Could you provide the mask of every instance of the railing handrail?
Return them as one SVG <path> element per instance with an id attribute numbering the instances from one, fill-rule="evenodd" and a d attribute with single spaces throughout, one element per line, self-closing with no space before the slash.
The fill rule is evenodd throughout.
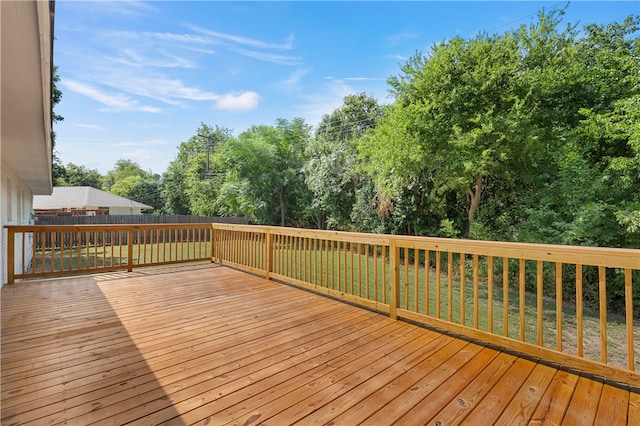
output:
<path id="1" fill-rule="evenodd" d="M 457 253 L 484 255 L 499 257 L 522 258 L 528 260 L 552 262 L 577 263 L 587 266 L 604 266 L 614 268 L 623 268 L 640 269 L 640 249 L 545 244 L 516 242 L 505 242 L 485 240 L 477 240 L 383 234 L 374 234 L 340 231 L 318 230 L 270 226 L 223 224 L 214 223 L 212 228 L 241 231 L 249 229 L 254 231 L 282 235 L 326 238 L 330 236 L 336 241 L 351 241 L 363 243 L 379 244 L 389 246 L 392 239 L 396 240 L 396 245 L 403 247 L 456 252 Z"/>
<path id="2" fill-rule="evenodd" d="M 209 226 L 211 223 L 160 223 L 156 224 L 83 224 L 61 225 L 5 225 L 4 228 L 16 232 L 37 232 L 58 229 L 62 232 L 68 232 L 75 229 L 80 230 L 87 230 L 92 229 L 105 230 L 150 229 L 201 228 L 204 226 Z"/>

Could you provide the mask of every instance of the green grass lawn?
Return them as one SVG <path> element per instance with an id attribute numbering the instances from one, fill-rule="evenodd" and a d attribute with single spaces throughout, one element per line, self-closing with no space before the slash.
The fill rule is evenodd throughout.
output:
<path id="1" fill-rule="evenodd" d="M 44 267 L 44 271 L 50 272 L 59 271 L 72 271 L 92 269 L 111 268 L 129 265 L 128 250 L 127 245 L 114 245 L 100 246 L 75 246 L 70 248 L 41 251 L 36 251 L 33 268 L 33 272 L 42 272 Z M 207 242 L 184 243 L 139 244 L 133 244 L 133 264 L 139 266 L 157 263 L 187 261 L 195 259 L 209 259 L 211 251 L 211 243 Z"/>

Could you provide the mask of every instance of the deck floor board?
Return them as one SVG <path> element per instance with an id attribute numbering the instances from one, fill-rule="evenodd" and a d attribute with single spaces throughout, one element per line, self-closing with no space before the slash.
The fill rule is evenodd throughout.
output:
<path id="1" fill-rule="evenodd" d="M 166 424 L 170 425 L 283 424 L 383 425 L 388 424 L 541 424 L 580 423 L 633 424 L 640 412 L 640 396 L 628 390 L 511 353 L 410 324 L 296 288 L 216 265 L 201 264 L 76 277 L 21 282 L 1 289 L 1 421 L 3 425 L 26 424 Z"/>

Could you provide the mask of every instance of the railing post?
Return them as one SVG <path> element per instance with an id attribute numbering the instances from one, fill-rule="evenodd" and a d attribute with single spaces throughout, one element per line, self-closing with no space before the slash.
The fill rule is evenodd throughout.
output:
<path id="1" fill-rule="evenodd" d="M 265 278 L 270 281 L 270 274 L 272 270 L 273 256 L 273 249 L 271 229 L 267 229 L 266 234 L 265 245 L 266 245 L 265 249 L 266 253 L 265 264 Z"/>
<path id="2" fill-rule="evenodd" d="M 128 260 L 127 271 L 132 273 L 133 269 L 133 239 L 134 227 L 129 227 L 127 231 L 127 240 Z"/>
<path id="3" fill-rule="evenodd" d="M 11 228 L 7 228 L 8 233 L 7 238 L 7 284 L 14 284 L 15 278 L 15 231 Z"/>
<path id="4" fill-rule="evenodd" d="M 215 257 L 216 253 L 216 240 L 215 238 L 216 234 L 216 230 L 213 223 L 211 225 L 211 233 L 210 237 L 211 243 L 210 251 L 211 263 L 215 263 L 216 261 Z"/>
<path id="5" fill-rule="evenodd" d="M 391 288 L 390 301 L 390 317 L 393 319 L 397 319 L 397 311 L 399 296 L 399 275 L 400 271 L 399 264 L 399 249 L 397 246 L 395 237 L 390 237 L 389 255 Z"/>

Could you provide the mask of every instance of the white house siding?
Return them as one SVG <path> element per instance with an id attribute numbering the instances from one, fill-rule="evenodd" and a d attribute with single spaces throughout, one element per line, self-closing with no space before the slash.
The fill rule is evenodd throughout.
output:
<path id="1" fill-rule="evenodd" d="M 142 212 L 140 208 L 130 207 L 110 207 L 109 210 L 109 214 L 112 215 L 135 215 L 142 214 Z"/>
<path id="2" fill-rule="evenodd" d="M 0 224 L 2 227 L 2 268 L 0 268 L 0 286 L 6 283 L 8 267 L 7 262 L 8 255 L 7 250 L 7 239 L 8 233 L 4 226 L 7 225 L 23 225 L 32 224 L 32 203 L 33 195 L 31 191 L 19 181 L 6 165 L 2 165 L 0 177 L 1 195 L 2 201 L 0 211 Z M 32 251 L 32 234 L 27 234 L 25 241 L 25 254 L 29 257 L 26 261 L 25 268 L 29 268 L 31 263 L 30 254 Z M 22 238 L 17 238 L 16 243 L 16 253 L 22 253 Z M 21 259 L 16 259 L 15 272 L 21 271 L 22 267 Z"/>

